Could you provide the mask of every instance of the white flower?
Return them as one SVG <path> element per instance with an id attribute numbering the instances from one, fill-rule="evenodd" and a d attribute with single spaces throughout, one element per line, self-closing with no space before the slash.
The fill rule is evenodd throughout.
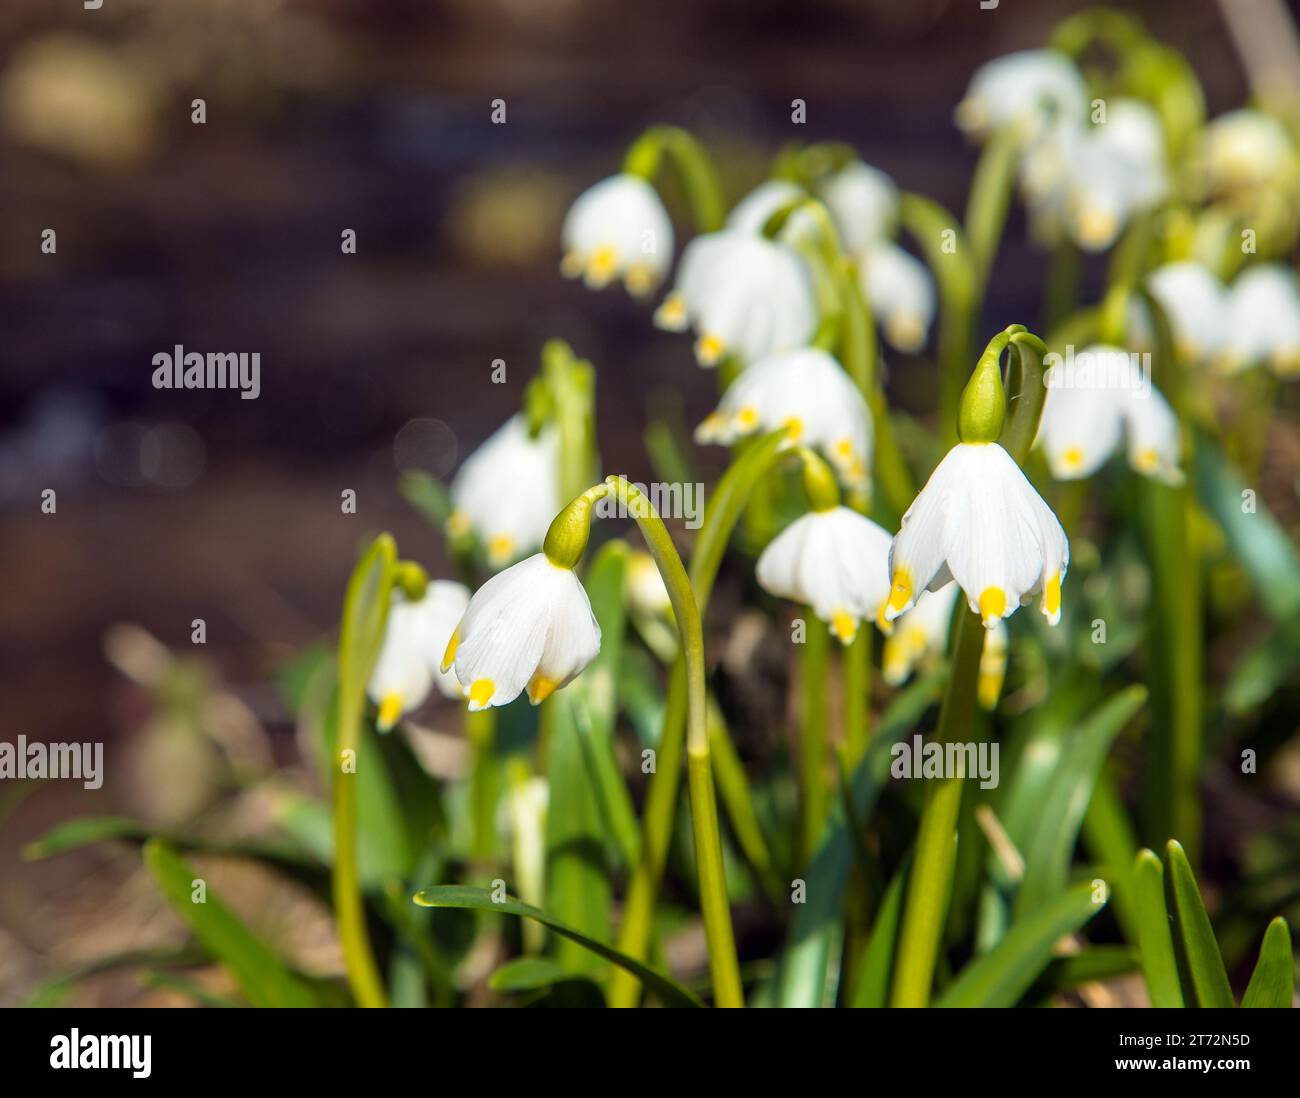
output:
<path id="1" fill-rule="evenodd" d="M 955 121 L 963 131 L 977 137 L 983 137 L 1007 124 L 1018 124 L 1026 137 L 1031 137 L 1053 121 L 1071 122 L 1084 117 L 1088 101 L 1085 84 L 1074 62 L 1064 53 L 1049 49 L 1035 49 L 1009 54 L 982 65 L 974 74 L 965 97 L 957 107 Z"/>
<path id="2" fill-rule="evenodd" d="M 803 347 L 814 333 L 817 322 L 817 308 L 809 272 L 800 257 L 788 244 L 732 229 L 697 237 L 685 248 L 674 289 L 654 315 L 657 326 L 678 332 L 693 324 L 698 334 L 695 350 L 699 364 L 706 367 L 716 366 L 725 355 L 732 354 L 744 365 L 771 354 Z"/>
<path id="3" fill-rule="evenodd" d="M 1292 377 L 1300 373 L 1300 296 L 1294 271 L 1282 264 L 1268 264 L 1247 269 L 1235 279 L 1229 291 L 1227 336 L 1221 364 L 1228 373 L 1259 363 L 1267 363 L 1279 376 Z"/>
<path id="4" fill-rule="evenodd" d="M 589 288 L 600 289 L 621 276 L 629 292 L 640 297 L 650 292 L 661 283 L 673 259 L 674 239 L 671 221 L 654 186 L 640 177 L 623 172 L 595 184 L 576 199 L 566 217 L 562 232 L 564 255 L 560 270 L 568 278 L 582 277 Z"/>
<path id="5" fill-rule="evenodd" d="M 400 591 L 394 591 L 386 624 L 384 640 L 369 681 L 367 694 L 379 709 L 377 725 L 380 731 L 388 731 L 401 716 L 419 708 L 435 683 L 446 697 L 460 697 L 460 689 L 455 677 L 439 670 L 439 659 L 469 601 L 469 591 L 462 585 L 452 581 L 436 580 L 430 582 L 423 597 L 417 601 L 407 601 Z"/>
<path id="6" fill-rule="evenodd" d="M 850 252 L 859 252 L 891 237 L 898 217 L 899 195 L 898 188 L 886 174 L 860 161 L 855 161 L 830 175 L 818 185 L 818 193 L 831 215 L 839 231 L 844 249 Z"/>
<path id="7" fill-rule="evenodd" d="M 601 634 L 584 588 L 572 569 L 553 563 L 544 553 L 538 553 L 495 575 L 476 592 L 446 648 L 441 667 L 453 669 L 468 698 L 470 711 L 508 704 L 527 688 L 530 701 L 536 705 L 577 676 L 599 654 Z"/>
<path id="8" fill-rule="evenodd" d="M 483 542 L 492 567 L 501 567 L 540 545 L 561 503 L 557 469 L 557 437 L 552 427 L 544 426 L 535 440 L 529 437 L 525 417 L 516 414 L 469 456 L 451 482 L 450 493 L 454 510 L 449 522 L 449 529 L 456 537 L 475 531 Z"/>
<path id="9" fill-rule="evenodd" d="M 882 653 L 882 676 L 889 685 L 900 686 L 918 665 L 934 661 L 944 653 L 947 645 L 953 608 L 958 590 L 956 583 L 949 583 L 936 590 L 922 592 L 911 609 L 901 614 L 893 623 L 893 631 L 884 641 Z"/>
<path id="10" fill-rule="evenodd" d="M 1138 472 L 1177 484 L 1183 479 L 1178 467 L 1180 444 L 1177 420 L 1164 398 L 1144 375 L 1134 356 L 1121 348 L 1097 344 L 1088 347 L 1048 370 L 1046 399 L 1036 443 L 1045 451 L 1053 476 L 1061 480 L 1082 479 L 1095 473 L 1116 449 L 1126 428 L 1129 435 L 1129 461 Z"/>
<path id="11" fill-rule="evenodd" d="M 1199 168 L 1205 184 L 1213 194 L 1277 186 L 1280 180 L 1295 172 L 1297 153 L 1284 125 L 1276 118 L 1255 110 L 1238 109 L 1213 119 L 1204 129 L 1198 154 Z"/>
<path id="12" fill-rule="evenodd" d="M 1057 518 L 1009 455 L 998 443 L 959 443 L 944 457 L 905 515 L 890 552 L 891 591 L 884 618 L 891 621 L 909 608 L 923 589 L 934 590 L 955 578 L 987 628 L 1041 592 L 1041 609 L 1052 625 L 1060 619 L 1061 583 L 1069 563 L 1068 541 Z"/>
<path id="13" fill-rule="evenodd" d="M 780 179 L 772 179 L 762 183 L 742 199 L 732 210 L 726 219 L 726 229 L 757 235 L 761 235 L 763 229 L 768 220 L 782 208 L 806 195 L 804 189 L 794 182 Z M 788 235 L 791 228 L 787 225 L 782 235 Z M 796 212 L 792 219 L 800 218 L 800 212 Z"/>
<path id="14" fill-rule="evenodd" d="M 739 375 L 726 390 L 716 410 L 701 423 L 695 434 L 697 442 L 730 445 L 739 438 L 759 431 L 768 432 L 784 427 L 789 431 L 790 442 L 821 450 L 847 483 L 856 488 L 866 488 L 872 440 L 872 423 L 865 399 L 839 364 L 826 352 L 811 348 L 767 357 Z"/>
<path id="15" fill-rule="evenodd" d="M 1167 264 L 1150 273 L 1147 279 L 1147 287 L 1166 313 L 1178 353 L 1189 361 L 1213 358 L 1222 347 L 1227 337 L 1228 312 L 1226 292 L 1221 282 L 1209 269 L 1194 261 L 1184 260 Z M 1151 329 L 1146 309 L 1135 299 L 1130 306 L 1130 342 L 1139 347 L 1150 347 L 1152 343 Z"/>
<path id="16" fill-rule="evenodd" d="M 836 636 L 846 645 L 852 641 L 862 620 L 879 620 L 889 593 L 887 560 L 892 537 L 872 521 L 845 506 L 811 511 L 790 524 L 767 546 L 757 561 L 756 576 L 760 585 L 771 594 L 810 605 L 818 618 L 829 623 Z"/>
<path id="17" fill-rule="evenodd" d="M 923 347 L 936 307 L 935 288 L 929 271 L 922 262 L 892 242 L 882 240 L 863 253 L 860 263 L 860 281 L 874 313 L 881 322 L 887 342 L 900 351 L 913 352 Z"/>

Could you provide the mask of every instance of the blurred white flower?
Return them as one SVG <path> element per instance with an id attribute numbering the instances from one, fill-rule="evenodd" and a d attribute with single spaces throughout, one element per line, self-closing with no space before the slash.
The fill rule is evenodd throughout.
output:
<path id="1" fill-rule="evenodd" d="M 1138 472 L 1177 484 L 1183 479 L 1178 467 L 1180 452 L 1178 425 L 1173 412 L 1130 353 L 1118 347 L 1097 344 L 1084 348 L 1065 364 L 1053 366 L 1047 378 L 1047 395 L 1036 444 L 1044 450 L 1053 476 L 1060 480 L 1084 479 L 1096 472 L 1118 447 L 1126 427 L 1129 437 L 1129 461 Z"/>
<path id="2" fill-rule="evenodd" d="M 1069 562 L 1069 543 L 1059 521 L 1007 452 L 998 443 L 958 443 L 941 461 L 903 518 L 890 553 L 891 591 L 884 615 L 891 621 L 909 608 L 924 589 L 935 590 L 954 578 L 965 593 L 969 604 L 989 628 L 1040 592 L 1042 611 L 1052 625 L 1060 620 L 1061 584 Z"/>
<path id="3" fill-rule="evenodd" d="M 862 253 L 859 263 L 859 279 L 874 314 L 881 323 L 886 340 L 896 349 L 905 352 L 915 352 L 923 347 L 936 310 L 936 290 L 928 268 L 919 260 L 894 243 L 886 240 L 878 242 Z"/>
<path id="4" fill-rule="evenodd" d="M 725 228 L 760 236 L 768 220 L 783 207 L 805 196 L 807 192 L 797 184 L 789 180 L 771 179 L 762 183 L 737 203 L 728 216 Z M 792 216 L 791 221 L 800 223 L 797 231 L 789 224 L 783 229 L 782 236 L 787 239 L 801 235 L 805 228 L 816 228 L 808 225 L 806 217 L 799 211 Z"/>
<path id="5" fill-rule="evenodd" d="M 897 686 L 906 681 L 916 667 L 936 661 L 946 651 L 952 614 L 958 590 L 957 584 L 951 582 L 933 591 L 923 591 L 910 609 L 901 614 L 893 623 L 893 632 L 885 639 L 882 651 L 882 676 L 887 683 Z"/>
<path id="6" fill-rule="evenodd" d="M 443 655 L 442 670 L 453 668 L 473 711 L 508 704 L 527 688 L 530 703 L 536 705 L 577 676 L 599 654 L 601 634 L 585 590 L 572 569 L 554 563 L 543 553 L 538 553 L 493 576 L 474 594 Z"/>
<path id="7" fill-rule="evenodd" d="M 1227 338 L 1228 312 L 1226 291 L 1219 279 L 1202 264 L 1189 260 L 1181 260 L 1164 265 L 1147 275 L 1146 285 L 1167 316 L 1177 352 L 1188 361 L 1210 360 L 1219 352 Z M 1129 322 L 1130 342 L 1135 346 L 1149 348 L 1153 342 L 1149 318 L 1140 301 L 1131 302 Z"/>
<path id="8" fill-rule="evenodd" d="M 630 554 L 626 569 L 626 592 L 628 603 L 633 612 L 644 617 L 656 617 L 666 615 L 671 612 L 671 600 L 661 574 L 652 556 L 645 551 L 637 550 Z"/>
<path id="9" fill-rule="evenodd" d="M 599 290 L 620 276 L 629 292 L 642 297 L 657 287 L 665 276 L 673 259 L 674 239 L 671 221 L 655 188 L 641 177 L 624 173 L 600 181 L 577 198 L 567 214 L 562 231 L 564 255 L 560 270 L 568 278 L 582 277 L 588 287 Z"/>
<path id="10" fill-rule="evenodd" d="M 889 591 L 887 560 L 892 536 L 876 524 L 848 507 L 838 506 L 822 510 L 812 510 L 789 525 L 769 543 L 757 561 L 756 576 L 760 586 L 771 594 L 811 606 L 818 618 L 830 624 L 834 633 L 845 646 L 853 641 L 862 620 L 877 620 L 884 626 L 882 613 Z"/>
<path id="11" fill-rule="evenodd" d="M 541 545 L 551 522 L 561 506 L 557 466 L 558 439 L 553 428 L 544 425 L 536 439 L 530 438 L 524 416 L 514 415 L 467 458 L 449 485 L 453 508 L 448 530 L 457 537 L 474 531 L 483 542 L 490 565 L 499 568 Z"/>
<path id="12" fill-rule="evenodd" d="M 899 195 L 897 186 L 885 173 L 861 161 L 855 161 L 828 176 L 818 184 L 817 191 L 828 210 L 839 232 L 844 249 L 849 252 L 860 252 L 892 236 L 898 217 Z"/>
<path id="13" fill-rule="evenodd" d="M 786 428 L 791 442 L 820 450 L 834 466 L 846 484 L 861 490 L 867 486 L 872 439 L 872 423 L 865 399 L 839 364 L 826 352 L 811 348 L 777 355 L 759 361 L 737 377 L 724 393 L 717 409 L 700 424 L 695 433 L 697 442 L 729 445 L 745 435 Z"/>
<path id="14" fill-rule="evenodd" d="M 423 704 L 434 683 L 446 697 L 458 697 L 462 694 L 455 677 L 439 670 L 440 657 L 469 602 L 469 589 L 454 581 L 430 580 L 423 598 L 409 602 L 399 590 L 393 593 L 382 646 L 368 684 L 368 695 L 378 708 L 377 726 L 380 732 L 388 731 L 402 716 Z"/>
<path id="15" fill-rule="evenodd" d="M 1269 264 L 1248 268 L 1236 278 L 1229 290 L 1227 333 L 1219 364 L 1227 372 L 1235 372 L 1256 364 L 1266 364 L 1280 376 L 1293 377 L 1300 375 L 1300 295 L 1295 272 L 1284 264 Z"/>
<path id="16" fill-rule="evenodd" d="M 1204 186 L 1214 195 L 1275 186 L 1296 170 L 1297 152 L 1281 120 L 1253 109 L 1239 109 L 1224 114 L 1209 122 L 1202 133 L 1197 162 Z"/>
<path id="17" fill-rule="evenodd" d="M 654 314 L 657 326 L 679 332 L 693 325 L 698 335 L 695 350 L 697 361 L 704 367 L 717 366 L 726 355 L 734 355 L 742 367 L 765 356 L 805 346 L 817 327 L 817 308 L 809 272 L 800 257 L 788 244 L 734 229 L 696 237 L 684 251 L 674 290 Z"/>
<path id="18" fill-rule="evenodd" d="M 965 96 L 956 109 L 955 120 L 959 128 L 971 136 L 981 138 L 1006 125 L 1017 124 L 1025 138 L 1036 136 L 1045 126 L 1056 122 L 1073 123 L 1085 117 L 1088 101 L 1086 86 L 1072 59 L 1062 52 L 1050 49 L 1034 49 L 1009 54 L 986 63 L 976 70 Z"/>

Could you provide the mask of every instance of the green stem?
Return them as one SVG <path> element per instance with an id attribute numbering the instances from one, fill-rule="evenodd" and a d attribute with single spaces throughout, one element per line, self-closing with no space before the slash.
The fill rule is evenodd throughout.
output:
<path id="1" fill-rule="evenodd" d="M 990 136 L 981 153 L 971 185 L 964 221 L 973 256 L 973 263 L 978 285 L 982 288 L 986 286 L 1010 207 L 1019 157 L 1019 140 L 1014 126 L 1008 126 Z"/>
<path id="2" fill-rule="evenodd" d="M 596 460 L 594 434 L 594 372 L 590 363 L 577 359 L 569 345 L 561 340 L 549 340 L 542 350 L 542 373 L 549 391 L 559 439 L 559 475 L 562 498 L 571 499 L 579 495 L 590 483 L 595 474 Z"/>
<path id="3" fill-rule="evenodd" d="M 496 720 L 494 708 L 466 713 L 465 726 L 471 750 L 471 855 L 475 861 L 489 863 L 495 856 L 495 816 L 498 797 L 498 776 L 495 766 L 494 744 Z"/>
<path id="4" fill-rule="evenodd" d="M 380 1007 L 387 1005 L 385 991 L 368 939 L 360 881 L 356 840 L 357 818 L 357 777 L 360 767 L 361 723 L 365 700 L 365 689 L 382 643 L 396 563 L 396 548 L 391 537 L 382 534 L 356 565 L 347 586 L 341 623 L 338 656 L 339 677 L 335 771 L 332 790 L 334 854 L 332 893 L 348 983 L 359 1006 Z"/>
<path id="5" fill-rule="evenodd" d="M 694 591 L 669 533 L 648 499 L 623 477 L 611 476 L 605 482 L 638 524 L 668 590 L 679 632 L 685 667 L 687 694 L 687 750 L 692 822 L 703 916 L 716 1006 L 741 1008 L 744 1004 L 726 886 L 709 745 L 702 619 Z"/>
<path id="6" fill-rule="evenodd" d="M 697 232 L 708 233 L 721 229 L 725 220 L 726 208 L 716 170 L 710 158 L 698 141 L 686 129 L 658 124 L 646 131 L 630 148 L 625 159 L 624 170 L 648 180 L 653 180 L 659 171 L 665 155 L 671 160 L 686 196 Z"/>
<path id="7" fill-rule="evenodd" d="M 629 882 L 618 939 L 619 950 L 642 961 L 647 957 L 655 905 L 671 839 L 685 742 L 687 707 L 686 667 L 680 654 L 669 676 L 662 731 L 658 745 L 656 767 L 648 787 L 643 814 L 639 858 Z M 692 554 L 690 580 L 701 616 L 707 607 L 711 590 L 731 535 L 756 484 L 760 483 L 778 459 L 787 437 L 785 430 L 775 431 L 750 445 L 720 479 L 712 495 Z M 611 1007 L 635 1007 L 640 996 L 640 984 L 636 977 L 620 969 L 611 973 L 608 996 Z"/>
<path id="8" fill-rule="evenodd" d="M 844 731 L 841 752 L 843 773 L 853 773 L 864 754 L 870 737 L 870 712 L 868 702 L 870 687 L 873 635 L 870 623 L 864 622 L 850 646 L 845 650 L 843 661 L 844 689 Z"/>
<path id="9" fill-rule="evenodd" d="M 810 614 L 805 619 L 805 636 L 801 664 L 802 720 L 801 753 L 801 799 L 800 864 L 805 864 L 815 849 L 826 820 L 828 801 L 826 783 L 827 741 L 827 700 L 826 695 L 830 642 L 829 629 L 824 623 Z"/>

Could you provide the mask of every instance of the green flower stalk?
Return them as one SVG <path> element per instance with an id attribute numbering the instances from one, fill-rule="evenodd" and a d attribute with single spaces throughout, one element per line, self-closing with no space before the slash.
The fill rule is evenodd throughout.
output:
<path id="1" fill-rule="evenodd" d="M 624 161 L 624 172 L 650 182 L 657 177 L 665 161 L 669 161 L 677 173 L 686 196 L 697 232 L 708 233 L 721 229 L 726 215 L 726 208 L 716 170 L 710 158 L 696 139 L 687 130 L 667 125 L 657 125 L 646 131 L 630 148 Z"/>

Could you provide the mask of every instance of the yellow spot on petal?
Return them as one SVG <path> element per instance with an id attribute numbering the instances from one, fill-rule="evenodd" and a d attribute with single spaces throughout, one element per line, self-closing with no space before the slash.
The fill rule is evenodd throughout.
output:
<path id="1" fill-rule="evenodd" d="M 855 457 L 852 439 L 844 438 L 835 443 L 834 450 L 835 456 L 846 461 L 853 459 Z"/>
<path id="2" fill-rule="evenodd" d="M 886 335 L 892 345 L 903 351 L 910 351 L 919 349 L 924 344 L 925 328 L 919 316 L 910 313 L 900 314 L 889 315 L 886 322 Z"/>
<path id="3" fill-rule="evenodd" d="M 725 419 L 718 412 L 710 414 L 701 422 L 696 431 L 696 441 L 703 442 L 721 441 L 725 436 Z"/>
<path id="4" fill-rule="evenodd" d="M 560 267 L 562 276 L 568 278 L 577 278 L 582 274 L 586 265 L 581 254 L 575 251 L 570 251 L 563 256 Z"/>
<path id="5" fill-rule="evenodd" d="M 448 642 L 444 652 L 440 666 L 441 672 L 446 673 L 452 667 L 461 638 L 460 624 L 454 630 Z"/>
<path id="6" fill-rule="evenodd" d="M 746 431 L 753 430 L 758 424 L 759 418 L 757 409 L 751 406 L 744 406 L 735 413 L 735 421 L 738 427 Z"/>
<path id="7" fill-rule="evenodd" d="M 977 695 L 979 704 L 982 709 L 989 711 L 996 709 L 1001 693 L 1004 675 L 1001 668 L 995 673 L 982 670 L 978 673 L 977 684 Z"/>
<path id="8" fill-rule="evenodd" d="M 681 331 L 687 323 L 687 313 L 685 301 L 680 294 L 670 294 L 655 312 L 654 321 L 661 328 L 674 331 Z"/>
<path id="9" fill-rule="evenodd" d="M 585 276 L 585 282 L 589 287 L 598 289 L 608 285 L 617 271 L 618 263 L 616 250 L 612 246 L 606 245 L 596 249 L 588 261 Z"/>
<path id="10" fill-rule="evenodd" d="M 791 442 L 797 442 L 802 436 L 804 429 L 803 421 L 798 417 L 788 417 L 783 424 L 787 431 Z"/>
<path id="11" fill-rule="evenodd" d="M 1068 470 L 1076 470 L 1081 467 L 1084 461 L 1084 452 L 1079 446 L 1070 446 L 1063 451 L 1061 455 L 1061 463 Z"/>
<path id="12" fill-rule="evenodd" d="M 643 264 L 635 264 L 628 268 L 624 276 L 624 283 L 629 293 L 637 297 L 643 297 L 653 289 L 655 279 L 650 268 Z"/>
<path id="13" fill-rule="evenodd" d="M 725 352 L 725 345 L 721 339 L 712 333 L 705 333 L 700 336 L 695 345 L 695 351 L 698 362 L 703 366 L 710 367 L 717 365 L 721 360 Z"/>
<path id="14" fill-rule="evenodd" d="M 1005 592 L 1000 587 L 988 587 L 979 595 L 979 608 L 984 625 L 990 628 L 1004 614 L 1007 604 Z"/>
<path id="15" fill-rule="evenodd" d="M 470 711 L 477 711 L 487 707 L 496 689 L 493 679 L 478 679 L 471 684 L 468 694 Z"/>
<path id="16" fill-rule="evenodd" d="M 1061 578 L 1059 572 L 1050 578 L 1045 586 L 1042 604 L 1042 611 L 1052 625 L 1058 624 L 1060 618 L 1061 604 Z"/>
<path id="17" fill-rule="evenodd" d="M 851 643 L 856 635 L 858 627 L 858 622 L 853 616 L 842 610 L 837 610 L 832 614 L 831 625 L 832 631 L 843 645 L 847 645 Z"/>
<path id="18" fill-rule="evenodd" d="M 1084 248 L 1097 249 L 1107 246 L 1113 239 L 1118 229 L 1117 219 L 1110 212 L 1093 207 L 1087 207 L 1080 212 L 1077 218 L 1077 234 L 1079 242 Z"/>
<path id="19" fill-rule="evenodd" d="M 1159 453 L 1153 447 L 1145 447 L 1136 451 L 1133 456 L 1133 463 L 1136 469 L 1145 474 L 1154 474 L 1158 469 L 1160 464 Z"/>
<path id="20" fill-rule="evenodd" d="M 885 607 L 885 619 L 890 622 L 901 613 L 911 601 L 913 593 L 913 581 L 909 571 L 905 567 L 895 567 L 891 582 L 891 590 Z"/>
<path id="21" fill-rule="evenodd" d="M 975 98 L 966 98 L 959 103 L 955 111 L 955 122 L 960 129 L 968 133 L 978 133 L 982 131 L 988 126 L 990 119 L 988 108 L 983 100 Z"/>
<path id="22" fill-rule="evenodd" d="M 464 511 L 456 510 L 449 517 L 447 524 L 448 533 L 454 537 L 463 537 L 469 534 L 472 528 L 472 524 L 468 515 Z"/>
<path id="23" fill-rule="evenodd" d="M 535 674 L 528 684 L 528 695 L 531 704 L 538 705 L 551 695 L 558 686 L 558 681 Z"/>
<path id="24" fill-rule="evenodd" d="M 489 538 L 486 548 L 489 561 L 495 566 L 506 563 L 515 555 L 516 541 L 512 536 L 504 534 L 496 534 Z"/>
<path id="25" fill-rule="evenodd" d="M 875 620 L 878 627 L 887 638 L 894 633 L 894 624 L 892 619 L 886 616 L 889 607 L 888 600 L 884 600 L 880 605 L 875 616 Z"/>
<path id="26" fill-rule="evenodd" d="M 379 731 L 384 732 L 392 728 L 402 714 L 402 697 L 398 694 L 391 693 L 384 696 L 381 701 L 378 709 L 377 724 Z"/>

